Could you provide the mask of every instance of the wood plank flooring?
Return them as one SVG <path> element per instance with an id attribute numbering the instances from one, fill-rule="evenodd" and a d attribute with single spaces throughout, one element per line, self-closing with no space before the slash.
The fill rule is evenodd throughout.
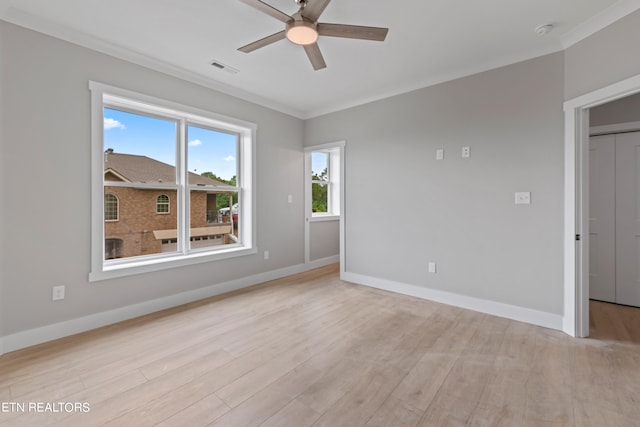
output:
<path id="1" fill-rule="evenodd" d="M 90 412 L 0 412 L 0 426 L 295 426 L 637 426 L 640 422 L 640 309 L 591 301 L 592 339 L 573 339 L 560 332 L 339 281 L 337 266 L 331 266 L 11 353 L 0 357 L 0 403 L 52 402 L 87 402 Z"/>

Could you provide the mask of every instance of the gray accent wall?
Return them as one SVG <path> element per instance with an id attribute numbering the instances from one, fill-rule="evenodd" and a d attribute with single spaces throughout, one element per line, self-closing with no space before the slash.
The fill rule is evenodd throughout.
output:
<path id="1" fill-rule="evenodd" d="M 305 123 L 305 144 L 312 145 L 335 140 L 346 140 L 349 154 L 346 158 L 346 272 L 524 307 L 550 313 L 561 314 L 563 309 L 562 265 L 563 189 L 563 53 L 557 53 L 309 120 Z M 529 191 L 532 195 L 532 205 L 514 205 L 515 191 Z M 437 262 L 437 274 L 426 273 L 428 261 Z M 471 158 L 461 159 L 462 146 L 470 146 Z M 436 161 L 437 148 L 445 149 L 444 161 Z"/>
<path id="2" fill-rule="evenodd" d="M 301 264 L 304 260 L 303 165 L 303 121 L 137 65 L 0 21 L 2 36 L 2 151 L 2 223 L 3 279 L 2 311 L 5 319 L 4 336 L 10 334 L 206 287 L 239 278 Z M 89 79 L 252 122 L 257 123 L 257 241 L 259 254 L 111 280 L 89 283 L 90 255 L 90 104 Z M 51 302 L 51 294 L 53 285 L 66 285 L 65 301 Z M 270 250 L 270 259 L 265 261 L 261 255 L 263 250 Z M 294 204 L 287 204 L 287 194 L 293 195 Z"/>
<path id="3" fill-rule="evenodd" d="M 574 98 L 636 75 L 640 73 L 640 56 L 638 52 L 638 41 L 640 37 L 640 9 L 579 42 L 565 50 L 565 101 Z"/>

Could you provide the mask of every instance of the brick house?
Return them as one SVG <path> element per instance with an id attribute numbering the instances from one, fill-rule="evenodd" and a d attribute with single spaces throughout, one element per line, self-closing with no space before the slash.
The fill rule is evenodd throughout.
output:
<path id="1" fill-rule="evenodd" d="M 104 167 L 104 182 L 124 182 L 133 184 L 125 187 L 105 185 L 104 189 L 105 235 L 105 259 L 129 257 L 174 251 L 177 246 L 177 190 L 163 189 L 136 188 L 135 183 L 176 183 L 176 167 L 145 156 L 117 153 L 110 149 L 105 152 Z M 225 219 L 229 222 L 219 221 L 216 205 L 217 192 L 206 190 L 191 190 L 190 195 L 190 242 L 192 248 L 223 244 L 234 241 L 232 219 Z M 189 172 L 189 184 L 208 186 L 215 185 L 224 187 L 228 184 Z"/>

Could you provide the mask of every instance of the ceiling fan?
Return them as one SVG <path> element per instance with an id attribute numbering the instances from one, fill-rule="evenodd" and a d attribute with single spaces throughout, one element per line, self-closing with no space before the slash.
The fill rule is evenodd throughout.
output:
<path id="1" fill-rule="evenodd" d="M 290 16 L 260 0 L 239 0 L 242 2 L 260 11 L 285 23 L 286 29 L 239 48 L 238 50 L 243 52 L 248 53 L 286 38 L 293 43 L 303 47 L 314 69 L 317 70 L 325 68 L 326 64 L 317 43 L 318 36 L 327 36 L 379 41 L 384 41 L 388 32 L 388 28 L 349 25 L 322 23 L 317 21 L 331 0 L 294 0 L 300 7 L 297 13 Z"/>

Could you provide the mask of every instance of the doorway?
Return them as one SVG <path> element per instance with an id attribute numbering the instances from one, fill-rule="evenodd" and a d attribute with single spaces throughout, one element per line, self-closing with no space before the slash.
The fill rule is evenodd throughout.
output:
<path id="1" fill-rule="evenodd" d="M 640 256 L 640 185 L 638 172 L 640 172 L 640 132 L 635 131 L 595 135 L 592 126 L 589 147 L 589 299 L 640 307 L 640 273 L 637 267 Z"/>
<path id="2" fill-rule="evenodd" d="M 589 231 L 589 138 L 590 134 L 589 125 L 590 109 L 640 92 L 640 74 L 633 77 L 570 100 L 564 103 L 565 119 L 565 155 L 564 252 L 564 304 L 563 331 L 571 336 L 584 337 L 589 336 Z"/>

